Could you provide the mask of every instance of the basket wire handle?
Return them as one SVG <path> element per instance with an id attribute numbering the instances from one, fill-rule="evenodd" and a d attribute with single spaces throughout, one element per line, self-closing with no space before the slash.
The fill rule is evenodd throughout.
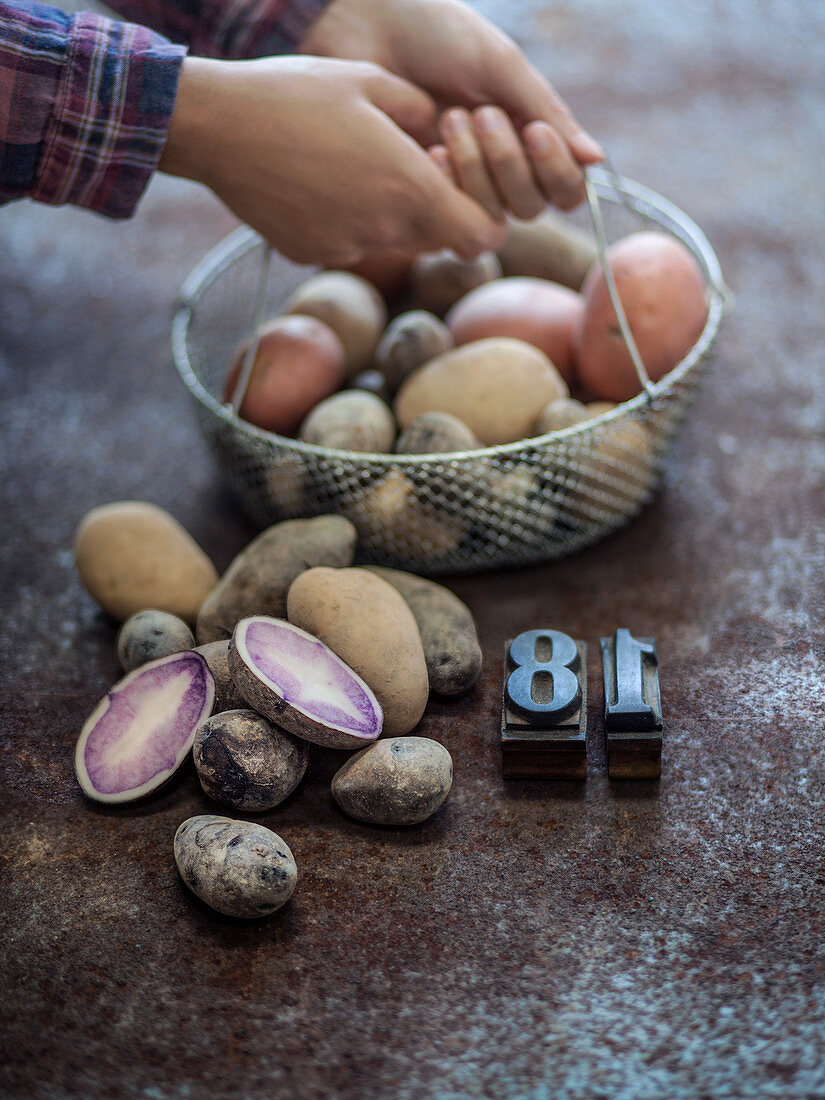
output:
<path id="1" fill-rule="evenodd" d="M 643 363 L 630 327 L 618 292 L 613 273 L 606 259 L 607 241 L 599 197 L 589 169 L 585 169 L 585 188 L 595 235 L 598 255 L 610 299 L 618 321 L 621 333 L 642 387 L 646 394 L 649 405 L 653 403 L 655 394 L 653 385 Z M 617 184 L 617 176 L 610 162 L 604 162 L 618 195 L 622 193 Z"/>
<path id="2" fill-rule="evenodd" d="M 236 417 L 245 397 L 251 377 L 261 337 L 261 328 L 266 310 L 266 294 L 273 255 L 273 247 L 263 241 L 262 263 L 253 315 L 253 323 L 252 336 L 243 357 L 242 367 L 228 403 Z"/>

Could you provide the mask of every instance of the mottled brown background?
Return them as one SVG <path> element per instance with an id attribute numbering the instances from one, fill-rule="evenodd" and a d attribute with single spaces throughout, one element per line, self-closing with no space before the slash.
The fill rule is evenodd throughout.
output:
<path id="1" fill-rule="evenodd" d="M 823 688 L 823 483 L 825 479 L 823 97 L 825 7 L 815 0 L 566 0 L 558 2 L 485 3 L 524 44 L 627 173 L 674 199 L 706 229 L 739 300 L 712 372 L 681 438 L 657 502 L 628 529 L 572 560 L 541 568 L 461 579 L 455 587 L 476 611 L 487 660 L 483 681 L 469 699 L 430 707 L 419 732 L 441 738 L 456 758 L 453 795 L 429 825 L 413 831 L 373 830 L 343 819 L 331 803 L 327 783 L 337 762 L 318 757 L 308 780 L 289 803 L 260 818 L 289 840 L 302 874 L 292 902 L 274 919 L 250 925 L 215 917 L 180 885 L 170 851 L 176 824 L 206 806 L 191 772 L 143 807 L 106 812 L 84 804 L 72 775 L 72 750 L 81 722 L 117 674 L 112 627 L 95 609 L 73 575 L 70 543 L 75 522 L 89 507 L 114 498 L 149 498 L 175 512 L 223 567 L 252 533 L 218 481 L 169 358 L 168 323 L 180 279 L 233 222 L 204 191 L 158 178 L 131 224 L 113 225 L 82 212 L 16 205 L 0 211 L 2 627 L 2 1006 L 5 1054 L 0 1090 L 8 1098 L 393 1097 L 657 1100 L 667 1097 L 820 1097 L 825 1095 L 825 928 Z M 596 640 L 620 624 L 657 638 L 667 725 L 662 782 L 609 784 L 598 744 L 586 786 L 502 782 L 497 742 L 502 642 L 520 630 L 549 622 L 591 643 L 591 722 L 602 704 Z"/>

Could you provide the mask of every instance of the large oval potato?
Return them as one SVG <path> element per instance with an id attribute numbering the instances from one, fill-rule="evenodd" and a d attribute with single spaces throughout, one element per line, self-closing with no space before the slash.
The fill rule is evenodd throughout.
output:
<path id="1" fill-rule="evenodd" d="M 204 602 L 198 617 L 196 634 L 199 645 L 231 637 L 238 620 L 251 615 L 268 615 L 278 618 L 285 617 L 287 591 L 297 575 L 307 568 L 320 565 L 338 567 L 350 565 L 353 559 L 357 533 L 352 523 L 340 515 L 325 515 L 308 519 L 286 520 L 267 529 L 255 538 L 232 562 L 208 599 Z"/>
<path id="2" fill-rule="evenodd" d="M 333 569 L 320 567 L 308 570 L 293 582 L 287 598 L 287 613 L 290 622 L 320 639 L 362 678 L 375 694 L 384 712 L 383 732 L 387 735 L 405 734 L 415 727 L 423 714 L 428 697 L 429 685 L 423 646 L 416 621 L 408 605 L 398 591 L 380 577 L 359 568 Z"/>
<path id="3" fill-rule="evenodd" d="M 386 306 L 378 291 L 365 279 L 346 271 L 327 271 L 315 275 L 299 286 L 287 301 L 285 313 L 312 316 L 326 323 L 340 338 L 345 350 L 347 377 L 352 377 L 370 364 L 377 344 L 387 322 Z"/>
<path id="4" fill-rule="evenodd" d="M 472 614 L 469 609 L 452 591 L 435 582 L 407 572 L 378 566 L 367 566 L 368 570 L 381 577 L 396 588 L 408 604 L 416 620 L 423 644 L 431 691 L 447 696 L 462 694 L 476 684 L 481 671 L 483 657 Z"/>
<path id="5" fill-rule="evenodd" d="M 629 325 L 648 375 L 654 381 L 660 379 L 682 360 L 699 337 L 705 325 L 708 310 L 704 282 L 698 266 L 689 250 L 674 238 L 661 232 L 646 231 L 629 235 L 611 245 L 606 254 Z M 601 267 L 596 265 L 588 276 L 583 289 L 585 308 L 574 340 L 580 382 L 595 397 L 620 403 L 640 393 L 640 383 L 619 327 Z"/>
<path id="6" fill-rule="evenodd" d="M 194 622 L 203 601 L 217 584 L 218 575 L 212 562 L 176 519 L 157 505 L 139 501 L 121 501 L 96 507 L 84 516 L 77 528 L 74 545 L 76 566 L 82 583 L 102 608 L 120 622 L 146 608 L 168 612 L 190 623 Z"/>
<path id="7" fill-rule="evenodd" d="M 458 346 L 489 337 L 512 337 L 529 343 L 545 353 L 565 380 L 571 382 L 574 374 L 573 335 L 580 323 L 584 307 L 584 298 L 567 287 L 541 279 L 525 277 L 514 277 L 495 281 L 476 288 L 456 303 L 446 315 L 446 324 Z"/>
<path id="8" fill-rule="evenodd" d="M 343 344 L 335 332 L 326 324 L 314 317 L 295 315 L 276 318 L 261 328 L 252 373 L 238 413 L 241 417 L 254 425 L 279 434 L 293 434 L 309 411 L 320 401 L 334 392 L 342 385 L 345 373 Z M 224 401 L 231 401 L 249 345 L 245 344 L 236 355 L 225 386 Z"/>
<path id="9" fill-rule="evenodd" d="M 448 351 L 419 369 L 405 381 L 395 400 L 396 415 L 402 430 L 423 413 L 433 411 L 448 412 L 461 419 L 484 445 L 514 442 L 531 434 L 536 420 L 544 407 L 552 400 L 569 395 L 566 384 L 545 354 L 523 341 L 507 338 L 488 338 Z"/>
<path id="10" fill-rule="evenodd" d="M 511 220 L 508 238 L 498 254 L 504 276 L 530 276 L 549 280 L 579 291 L 587 274 L 597 258 L 597 250 L 594 238 L 554 211 L 548 210 L 530 222 Z"/>

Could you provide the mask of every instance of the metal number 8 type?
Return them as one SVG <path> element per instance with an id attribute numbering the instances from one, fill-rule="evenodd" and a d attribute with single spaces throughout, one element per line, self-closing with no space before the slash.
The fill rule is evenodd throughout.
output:
<path id="1" fill-rule="evenodd" d="M 586 774 L 586 682 L 581 675 L 586 666 L 586 646 L 562 632 L 549 629 L 525 631 L 506 645 L 505 654 L 506 666 L 502 726 L 502 747 L 504 776 L 514 778 L 584 778 Z"/>

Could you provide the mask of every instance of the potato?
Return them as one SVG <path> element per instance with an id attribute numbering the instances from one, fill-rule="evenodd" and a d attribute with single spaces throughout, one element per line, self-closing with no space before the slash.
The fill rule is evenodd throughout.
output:
<path id="1" fill-rule="evenodd" d="M 287 598 L 287 612 L 289 621 L 325 643 L 365 681 L 375 694 L 384 714 L 383 733 L 390 736 L 407 733 L 417 725 L 425 709 L 429 687 L 424 651 L 415 619 L 403 597 L 386 581 L 366 570 L 354 568 L 334 569 L 321 567 L 308 570 L 293 582 Z"/>
<path id="2" fill-rule="evenodd" d="M 291 849 L 278 834 L 259 824 L 206 814 L 188 818 L 179 827 L 174 838 L 174 858 L 181 877 L 186 886 L 210 907 L 225 915 L 250 919 L 270 915 L 286 903 L 293 892 L 297 881 L 297 869 Z"/>
<path id="3" fill-rule="evenodd" d="M 328 271 L 315 275 L 299 286 L 286 303 L 285 313 L 308 315 L 326 323 L 340 338 L 344 346 L 347 377 L 351 377 L 370 365 L 377 343 L 387 323 L 387 312 L 385 304 L 375 287 L 359 276 L 345 271 Z"/>
<path id="4" fill-rule="evenodd" d="M 215 683 L 215 700 L 213 710 L 215 714 L 230 710 L 242 709 L 246 707 L 245 701 L 238 691 L 231 677 L 228 661 L 229 647 L 229 639 L 205 643 L 195 647 L 194 651 L 200 654 L 206 661 Z"/>
<path id="5" fill-rule="evenodd" d="M 309 414 L 300 427 L 299 438 L 305 442 L 320 446 L 365 453 L 388 453 L 392 448 L 396 433 L 395 421 L 389 406 L 376 395 L 363 390 L 346 390 L 332 396 L 318 404 Z"/>
<path id="6" fill-rule="evenodd" d="M 237 709 L 216 714 L 199 725 L 193 744 L 194 764 L 203 790 L 211 799 L 245 812 L 259 812 L 271 809 L 283 802 L 296 788 L 305 774 L 309 758 L 306 743 L 291 736 L 254 711 L 247 709 Z"/>
<path id="7" fill-rule="evenodd" d="M 314 317 L 296 315 L 276 318 L 261 328 L 258 346 L 248 386 L 239 410 L 239 415 L 250 423 L 270 431 L 287 435 L 293 434 L 309 411 L 320 401 L 340 388 L 344 380 L 344 349 L 341 340 L 330 327 Z M 249 344 L 245 344 L 236 355 L 224 390 L 224 401 L 231 401 Z"/>
<path id="8" fill-rule="evenodd" d="M 706 322 L 708 309 L 703 278 L 697 263 L 687 248 L 674 238 L 664 233 L 646 231 L 629 235 L 609 246 L 607 257 L 629 325 L 648 375 L 654 381 L 660 379 L 684 358 L 698 339 Z M 601 267 L 597 266 L 589 274 L 583 289 L 585 308 L 574 342 L 580 382 L 594 397 L 617 402 L 625 401 L 640 392 L 640 384 L 618 324 Z"/>
<path id="9" fill-rule="evenodd" d="M 303 511 L 307 480 L 307 472 L 304 456 L 297 453 L 292 454 L 282 452 L 272 457 L 263 475 L 263 487 L 266 497 L 276 514 L 288 518 L 299 514 Z"/>
<path id="10" fill-rule="evenodd" d="M 396 415 L 402 430 L 424 412 L 438 411 L 451 413 L 463 421 L 483 444 L 496 444 L 516 441 L 529 435 L 541 410 L 552 400 L 569 395 L 567 386 L 546 355 L 523 341 L 506 338 L 489 338 L 448 351 L 422 367 L 405 381 L 395 400 Z"/>
<path id="11" fill-rule="evenodd" d="M 115 685 L 98 704 L 84 724 L 75 751 L 75 771 L 84 794 L 95 801 L 112 804 L 137 801 L 166 784 L 188 757 L 198 726 L 213 712 L 215 685 L 204 658 L 190 650 L 155 659 L 133 670 Z"/>
<path id="12" fill-rule="evenodd" d="M 414 310 L 399 315 L 390 324 L 384 333 L 378 346 L 375 357 L 376 365 L 386 378 L 393 394 L 402 382 L 411 372 L 431 359 L 454 346 L 454 340 L 446 325 L 433 314 L 422 310 Z"/>
<path id="13" fill-rule="evenodd" d="M 451 787 L 453 774 L 452 759 L 448 751 L 439 743 L 424 737 L 396 737 L 379 741 L 351 757 L 334 776 L 332 783 L 332 796 L 344 812 L 359 821 L 380 825 L 411 825 L 420 823 L 432 815 L 445 800 Z"/>
<path id="14" fill-rule="evenodd" d="M 501 276 L 502 270 L 498 259 L 494 253 L 488 252 L 471 261 L 464 261 L 449 250 L 419 254 L 413 263 L 410 274 L 411 296 L 416 306 L 438 316 L 443 316 L 449 308 L 472 289 Z"/>
<path id="15" fill-rule="evenodd" d="M 121 627 L 117 639 L 117 653 L 122 668 L 127 672 L 149 661 L 193 648 L 195 643 L 194 636 L 186 623 L 178 617 L 165 612 L 148 609 L 131 616 Z"/>
<path id="16" fill-rule="evenodd" d="M 422 414 L 408 425 L 396 441 L 395 449 L 396 453 L 416 454 L 429 454 L 473 450 L 481 445 L 471 430 L 458 418 L 448 413 L 434 411 Z"/>
<path id="17" fill-rule="evenodd" d="M 432 581 L 410 573 L 378 566 L 369 566 L 366 568 L 394 586 L 406 601 L 416 619 L 423 646 L 431 691 L 447 696 L 455 696 L 467 691 L 478 681 L 483 659 L 472 614 L 465 604 L 449 589 Z"/>
<path id="18" fill-rule="evenodd" d="M 489 337 L 512 337 L 529 343 L 545 353 L 568 384 L 575 374 L 572 344 L 573 334 L 580 323 L 584 305 L 582 297 L 567 287 L 541 279 L 518 277 L 497 280 L 477 288 L 458 301 L 446 315 L 446 323 L 458 346 Z"/>
<path id="19" fill-rule="evenodd" d="M 203 601 L 217 583 L 218 575 L 211 561 L 180 524 L 168 513 L 154 504 L 137 501 L 122 501 L 95 507 L 83 517 L 76 531 L 74 545 L 76 564 L 81 581 L 98 604 L 115 619 L 122 621 L 140 610 L 152 608 L 176 615 L 188 623 L 194 622 Z"/>
<path id="20" fill-rule="evenodd" d="M 590 419 L 591 415 L 585 405 L 578 401 L 570 398 L 560 398 L 549 403 L 542 411 L 535 425 L 533 434 L 537 436 L 567 428 Z"/>
<path id="21" fill-rule="evenodd" d="M 265 616 L 250 616 L 237 623 L 229 649 L 229 666 L 233 680 L 248 706 L 295 736 L 329 748 L 359 750 L 381 735 L 383 724 L 383 712 L 375 694 L 366 682 L 324 642 L 288 621 Z"/>
<path id="22" fill-rule="evenodd" d="M 630 515 L 648 498 L 654 479 L 655 436 L 649 426 L 641 421 L 624 417 L 617 422 L 605 424 L 595 442 L 592 455 L 579 459 L 584 469 L 578 494 L 580 498 L 587 501 L 595 491 L 599 494 L 595 504 L 597 509 L 622 515 Z"/>
<path id="23" fill-rule="evenodd" d="M 411 561 L 433 565 L 456 550 L 466 534 L 466 526 L 462 520 L 450 512 L 428 504 L 421 500 L 410 480 L 401 471 L 391 471 L 383 479 L 368 486 L 358 495 L 344 505 L 345 512 L 354 524 L 363 543 L 379 547 L 383 551 Z"/>
<path id="24" fill-rule="evenodd" d="M 381 250 L 367 255 L 361 260 L 347 268 L 348 271 L 363 278 L 376 287 L 386 300 L 390 300 L 400 295 L 406 287 L 414 255 L 398 250 Z"/>
<path id="25" fill-rule="evenodd" d="M 512 220 L 507 240 L 498 253 L 504 276 L 530 276 L 562 284 L 576 291 L 580 290 L 588 272 L 597 258 L 597 247 L 592 237 L 557 213 L 549 210 L 530 222 Z"/>
<path id="26" fill-rule="evenodd" d="M 339 567 L 350 565 L 353 559 L 357 534 L 352 523 L 337 514 L 283 521 L 262 532 L 235 558 L 208 599 L 204 602 L 197 624 L 197 639 L 199 644 L 230 638 L 237 621 L 254 613 L 282 617 L 286 614 L 286 600 L 289 587 L 299 572 L 316 565 Z"/>

